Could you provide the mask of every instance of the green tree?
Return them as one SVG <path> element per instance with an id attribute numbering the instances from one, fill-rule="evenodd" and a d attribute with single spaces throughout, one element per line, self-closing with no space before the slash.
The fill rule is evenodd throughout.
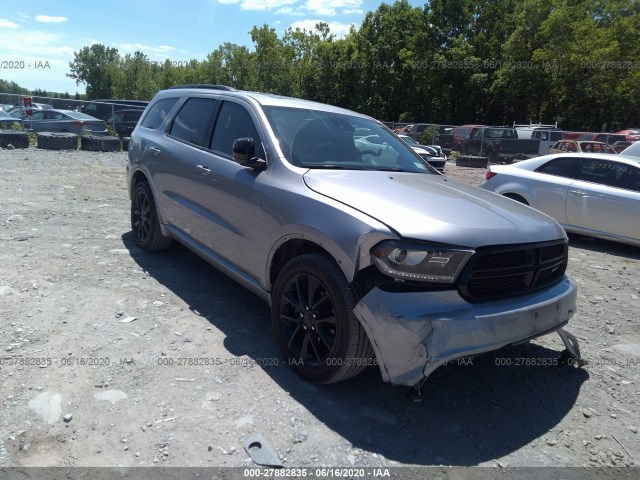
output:
<path id="1" fill-rule="evenodd" d="M 78 52 L 74 52 L 74 61 L 69 63 L 70 73 L 66 75 L 75 80 L 77 85 L 84 83 L 86 86 L 87 97 L 91 99 L 100 98 L 108 98 L 112 97 L 112 80 L 111 75 L 113 71 L 113 67 L 119 60 L 119 55 L 117 49 L 108 47 L 101 44 L 94 44 L 89 47 L 84 47 Z"/>

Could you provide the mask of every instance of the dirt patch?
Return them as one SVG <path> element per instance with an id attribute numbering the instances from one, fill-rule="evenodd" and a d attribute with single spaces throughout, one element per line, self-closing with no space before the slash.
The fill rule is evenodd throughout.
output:
<path id="1" fill-rule="evenodd" d="M 407 401 L 406 389 L 383 384 L 375 368 L 342 385 L 318 386 L 300 381 L 281 360 L 270 330 L 268 306 L 180 246 L 152 255 L 135 248 L 129 229 L 129 203 L 125 182 L 126 153 L 62 152 L 29 150 L 0 151 L 0 405 L 0 466 L 255 466 L 242 446 L 253 433 L 263 435 L 285 466 L 310 467 L 326 466 L 473 465 L 530 466 L 632 465 L 640 460 L 640 335 L 638 325 L 640 302 L 640 249 L 581 237 L 571 238 L 569 274 L 579 282 L 578 311 L 566 329 L 576 335 L 589 365 L 582 369 L 556 365 L 562 343 L 556 334 L 521 346 L 442 367 L 426 382 L 422 403 Z M 447 175 L 476 185 L 483 179 L 485 171 L 447 165 Z"/>

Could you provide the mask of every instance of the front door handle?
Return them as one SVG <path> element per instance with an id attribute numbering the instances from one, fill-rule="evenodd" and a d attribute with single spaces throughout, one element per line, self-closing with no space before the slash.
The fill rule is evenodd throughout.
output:
<path id="1" fill-rule="evenodd" d="M 203 175 L 207 175 L 211 174 L 212 170 L 207 167 L 202 165 L 196 165 L 196 169 L 200 171 Z"/>

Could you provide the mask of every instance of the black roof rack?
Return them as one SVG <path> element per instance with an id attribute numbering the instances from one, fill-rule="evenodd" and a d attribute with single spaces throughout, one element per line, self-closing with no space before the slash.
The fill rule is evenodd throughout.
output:
<path id="1" fill-rule="evenodd" d="M 190 88 L 211 89 L 227 91 L 238 91 L 234 88 L 229 86 L 224 85 L 206 84 L 188 84 L 184 85 L 177 85 L 169 87 L 169 89 L 183 89 Z"/>

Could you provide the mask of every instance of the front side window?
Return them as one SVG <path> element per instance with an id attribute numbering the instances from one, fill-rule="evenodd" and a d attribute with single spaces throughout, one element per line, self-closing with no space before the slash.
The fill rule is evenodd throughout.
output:
<path id="1" fill-rule="evenodd" d="M 640 169 L 634 167 L 629 165 L 612 161 L 594 159 L 583 162 L 580 169 L 579 178 L 585 181 L 629 190 L 640 191 Z"/>
<path id="2" fill-rule="evenodd" d="M 205 146 L 207 135 L 212 124 L 213 116 L 219 103 L 216 99 L 202 98 L 189 98 L 179 111 L 172 123 L 169 133 L 171 136 L 197 146 Z"/>
<path id="3" fill-rule="evenodd" d="M 280 148 L 287 161 L 297 166 L 310 168 L 362 170 L 379 170 L 406 171 L 420 173 L 437 173 L 405 143 L 384 126 L 371 119 L 348 115 L 314 110 L 283 107 L 265 107 L 265 111 L 279 143 Z"/>
<path id="4" fill-rule="evenodd" d="M 228 101 L 224 101 L 220 110 L 213 134 L 210 147 L 213 152 L 228 158 L 232 158 L 232 149 L 234 141 L 239 138 L 253 138 L 254 140 L 256 149 L 255 154 L 257 158 L 266 159 L 261 140 L 256 127 L 249 113 L 242 105 Z"/>

